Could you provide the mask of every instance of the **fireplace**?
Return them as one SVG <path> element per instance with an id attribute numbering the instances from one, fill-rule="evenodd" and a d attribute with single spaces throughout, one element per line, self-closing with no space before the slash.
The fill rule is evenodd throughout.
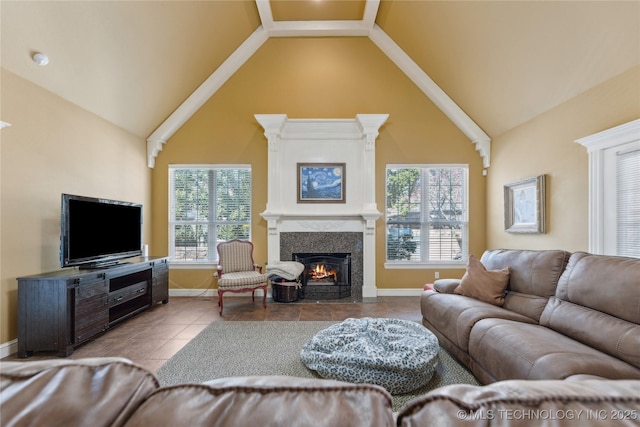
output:
<path id="1" fill-rule="evenodd" d="M 294 254 L 348 254 L 350 264 L 348 273 L 350 289 L 350 294 L 343 298 L 353 302 L 361 302 L 363 297 L 363 233 L 352 232 L 282 232 L 280 236 L 280 260 L 285 261 L 295 260 Z M 321 290 L 321 285 L 316 285 L 316 291 Z M 332 301 L 323 297 L 316 300 Z M 315 298 L 306 294 L 307 300 Z M 301 292 L 298 298 L 302 298 Z M 346 289 L 342 288 L 343 294 Z M 338 288 L 331 291 L 339 290 Z"/>
<path id="2" fill-rule="evenodd" d="M 341 293 L 354 302 L 360 302 L 365 298 L 377 297 L 376 280 L 376 222 L 383 214 L 377 209 L 375 185 L 376 181 L 375 147 L 380 128 L 387 120 L 389 114 L 357 114 L 354 119 L 290 119 L 284 114 L 256 114 L 256 119 L 264 129 L 268 144 L 268 159 L 267 202 L 265 210 L 260 214 L 266 221 L 268 240 L 268 262 L 291 261 L 293 253 L 346 253 L 351 255 L 350 294 L 344 288 Z M 335 162 L 345 163 L 342 178 L 345 197 L 339 204 L 329 201 L 310 203 L 299 198 L 298 187 L 300 182 L 299 165 L 304 163 L 319 164 Z M 315 284 L 315 288 L 329 288 L 335 285 Z"/>
<path id="3" fill-rule="evenodd" d="M 351 253 L 293 253 L 292 259 L 305 265 L 305 269 L 302 275 L 302 287 L 299 293 L 301 299 L 311 299 L 322 300 L 347 298 L 351 296 Z"/>

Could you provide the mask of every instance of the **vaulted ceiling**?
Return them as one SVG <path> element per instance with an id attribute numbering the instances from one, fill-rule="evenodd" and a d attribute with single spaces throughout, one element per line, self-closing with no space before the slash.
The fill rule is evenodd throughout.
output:
<path id="1" fill-rule="evenodd" d="M 640 1 L 486 1 L 326 0 L 98 1 L 0 1 L 1 37 L 0 66 L 147 140 L 211 76 L 229 66 L 231 57 L 257 32 L 263 31 L 267 37 L 346 36 L 370 37 L 378 46 L 388 42 L 395 47 L 391 54 L 405 55 L 413 68 L 402 71 L 422 73 L 492 139 L 616 75 L 640 65 Z M 34 52 L 45 52 L 51 60 L 47 66 L 36 65 L 31 59 Z"/>

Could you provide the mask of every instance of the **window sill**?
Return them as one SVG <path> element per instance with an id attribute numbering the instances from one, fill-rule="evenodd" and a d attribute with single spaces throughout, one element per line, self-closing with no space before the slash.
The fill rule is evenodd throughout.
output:
<path id="1" fill-rule="evenodd" d="M 409 262 L 385 263 L 384 266 L 385 269 L 447 269 L 465 269 L 467 264 L 466 261 L 459 261 L 461 262 L 449 263 L 427 263 Z"/>
<path id="2" fill-rule="evenodd" d="M 169 260 L 169 269 L 182 270 L 182 269 L 189 270 L 216 270 L 218 265 L 214 262 L 181 262 L 173 261 Z"/>

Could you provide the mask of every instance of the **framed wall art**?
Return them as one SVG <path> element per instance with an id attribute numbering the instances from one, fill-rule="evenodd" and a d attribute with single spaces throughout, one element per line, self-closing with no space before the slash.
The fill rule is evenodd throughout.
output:
<path id="1" fill-rule="evenodd" d="M 545 175 L 541 175 L 511 183 L 504 186 L 504 203 L 505 231 L 512 233 L 545 233 Z"/>
<path id="2" fill-rule="evenodd" d="M 345 193 L 346 185 L 346 168 L 345 163 L 297 163 L 297 203 L 346 203 Z"/>

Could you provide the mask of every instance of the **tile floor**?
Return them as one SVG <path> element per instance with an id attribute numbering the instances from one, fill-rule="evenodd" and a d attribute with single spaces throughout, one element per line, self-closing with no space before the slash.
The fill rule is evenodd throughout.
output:
<path id="1" fill-rule="evenodd" d="M 419 297 L 380 297 L 359 303 L 347 302 L 306 302 L 278 303 L 268 299 L 266 310 L 258 297 L 253 303 L 250 296 L 225 298 L 224 313 L 220 317 L 216 297 L 171 297 L 167 305 L 160 304 L 119 324 L 100 336 L 76 348 L 70 359 L 113 356 L 125 357 L 154 372 L 209 324 L 216 321 L 272 321 L 329 320 L 340 321 L 350 317 L 386 317 L 417 321 L 421 321 Z M 56 357 L 49 354 L 36 353 L 28 359 L 18 359 L 15 354 L 2 359 L 27 361 Z"/>

